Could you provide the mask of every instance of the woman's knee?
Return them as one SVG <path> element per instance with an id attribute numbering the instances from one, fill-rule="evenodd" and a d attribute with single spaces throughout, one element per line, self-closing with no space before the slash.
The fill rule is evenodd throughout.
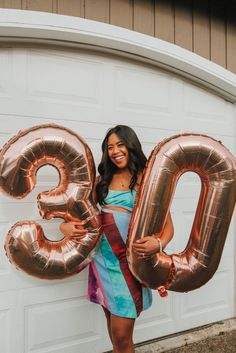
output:
<path id="1" fill-rule="evenodd" d="M 111 320 L 111 328 L 112 340 L 114 345 L 120 348 L 124 348 L 129 346 L 133 344 L 133 340 L 132 338 L 133 334 L 134 320 L 130 319 L 128 319 L 112 317 Z"/>
<path id="2" fill-rule="evenodd" d="M 113 332 L 112 333 L 112 340 L 113 344 L 115 347 L 119 347 L 119 349 L 121 349 L 125 350 L 125 349 L 133 344 L 132 338 L 133 337 L 124 332 L 115 330 L 117 331 Z"/>

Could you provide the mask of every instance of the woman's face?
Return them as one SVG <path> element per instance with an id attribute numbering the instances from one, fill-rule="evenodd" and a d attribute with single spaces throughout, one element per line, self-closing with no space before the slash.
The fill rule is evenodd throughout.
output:
<path id="1" fill-rule="evenodd" d="M 128 165 L 129 159 L 129 155 L 127 147 L 124 145 L 123 141 L 119 138 L 117 134 L 113 133 L 109 136 L 108 141 L 108 155 L 111 161 L 120 169 L 125 169 Z"/>

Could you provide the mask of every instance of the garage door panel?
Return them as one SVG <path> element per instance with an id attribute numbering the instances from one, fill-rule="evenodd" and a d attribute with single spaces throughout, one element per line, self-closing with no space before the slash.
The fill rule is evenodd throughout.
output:
<path id="1" fill-rule="evenodd" d="M 17 329 L 17 325 L 19 324 L 18 318 L 16 321 L 16 314 L 15 316 L 16 311 L 17 303 L 18 296 L 16 292 L 7 290 L 5 286 L 5 291 L 3 292 L 0 291 L 0 332 L 1 348 L 1 352 L 6 353 L 12 353 L 19 343 L 19 337 L 15 333 Z M 22 320 L 21 324 L 24 322 Z M 1 275 L 0 278 L 1 281 Z"/>
<path id="2" fill-rule="evenodd" d="M 183 328 L 188 329 L 193 316 L 196 321 L 196 325 L 203 325 L 211 322 L 211 317 L 216 321 L 222 320 L 230 316 L 233 309 L 233 291 L 234 293 L 232 277 L 229 272 L 230 267 L 233 265 L 233 259 L 230 259 L 225 269 L 219 269 L 212 280 L 200 288 L 187 294 L 183 294 L 181 298 L 182 306 L 181 314 L 180 319 L 183 320 Z"/>
<path id="3" fill-rule="evenodd" d="M 59 283 L 52 286 L 52 282 L 49 287 L 30 288 L 21 292 L 21 307 L 23 308 L 25 324 L 25 330 L 24 337 L 26 348 L 26 352 L 37 351 L 62 352 L 63 350 L 67 352 L 83 351 L 83 347 L 88 345 L 88 342 L 98 345 L 101 338 L 95 322 L 97 315 L 94 310 L 94 306 L 85 299 L 83 283 L 66 283 Z"/>
<path id="4" fill-rule="evenodd" d="M 7 259 L 5 255 L 4 247 L 5 237 L 9 229 L 9 227 L 10 223 L 6 221 L 7 222 L 0 222 L 0 278 L 7 271 L 9 271 L 9 268 Z"/>
<path id="5" fill-rule="evenodd" d="M 194 218 L 197 206 L 198 197 L 192 197 L 187 198 L 185 197 L 179 198 L 175 197 L 172 203 L 171 210 L 175 231 L 175 235 L 171 241 L 168 245 L 167 249 L 168 253 L 175 252 L 180 252 L 184 250 L 187 244 L 189 236 L 191 231 Z M 232 258 L 234 255 L 234 231 L 235 227 L 232 219 L 227 235 L 222 257 L 221 262 L 226 258 L 230 256 Z M 193 188 L 192 192 L 194 196 L 194 192 L 194 191 L 198 189 Z M 197 193 L 195 195 L 198 195 L 198 191 Z"/>
<path id="6" fill-rule="evenodd" d="M 92 106 L 92 107 L 97 109 L 101 103 L 101 96 L 102 92 L 101 88 L 101 76 L 103 68 L 103 64 L 95 61 L 83 60 L 77 57 L 64 56 L 53 54 L 45 55 L 45 52 L 40 52 L 34 51 L 28 53 L 27 60 L 26 82 L 27 88 L 26 94 L 30 100 L 38 100 L 46 103 L 52 101 L 56 104 L 67 104 Z"/>
<path id="7" fill-rule="evenodd" d="M 0 308 L 0 335 L 1 345 L 1 349 L 4 353 L 8 353 L 10 352 L 10 348 L 9 344 L 10 340 L 9 341 L 10 321 L 10 311 L 9 309 L 1 310 Z"/>
<path id="8" fill-rule="evenodd" d="M 194 292 L 188 295 L 184 295 L 184 303 L 182 315 L 183 318 L 191 317 L 194 313 L 195 314 L 199 315 L 200 311 L 205 313 L 210 311 L 219 310 L 223 308 L 228 308 L 228 304 L 227 300 L 222 300 L 222 293 L 225 289 L 228 292 L 231 288 L 228 277 L 226 271 L 219 271 L 215 276 L 215 281 L 210 281 L 205 285 Z M 222 283 L 226 284 L 219 289 L 217 284 Z M 204 302 L 200 302 L 198 297 L 204 297 Z M 212 295 L 212 291 L 214 291 L 214 301 Z"/>
<path id="9" fill-rule="evenodd" d="M 115 107 L 120 112 L 131 112 L 140 116 L 142 113 L 153 116 L 153 114 L 163 113 L 170 114 L 170 106 L 168 103 L 168 94 L 171 89 L 171 82 L 167 75 L 163 75 L 153 72 L 143 71 L 137 68 L 137 70 L 124 68 L 115 67 L 115 94 L 116 102 Z M 144 93 L 149 92 L 148 96 Z"/>
<path id="10" fill-rule="evenodd" d="M 230 226 L 230 227 L 228 231 L 226 240 L 222 255 L 221 261 L 219 267 L 220 267 L 223 262 L 226 261 L 227 257 L 232 258 L 234 257 L 234 252 L 235 236 L 235 232 L 234 217 L 233 219 Z M 232 276 L 233 274 L 233 269 L 232 271 Z M 233 276 L 232 279 L 233 281 Z"/>
<path id="11" fill-rule="evenodd" d="M 39 350 L 47 349 L 53 347 L 60 347 L 65 349 L 73 344 L 74 348 L 82 349 L 84 339 L 95 342 L 101 338 L 97 335 L 94 321 L 92 305 L 85 299 L 80 298 L 64 300 L 53 302 L 54 298 L 51 298 L 51 301 L 44 303 L 40 303 L 29 306 L 25 306 L 24 310 L 26 329 L 25 337 L 27 343 L 27 347 L 26 351 Z M 49 330 L 48 323 L 49 321 L 53 326 L 53 330 Z"/>
<path id="12" fill-rule="evenodd" d="M 138 118 L 143 115 L 149 118 L 148 123 L 143 124 L 144 129 L 156 122 L 155 118 L 159 120 L 160 115 L 164 118 L 172 117 L 174 111 L 180 106 L 181 101 L 178 99 L 171 100 L 170 97 L 178 97 L 183 95 L 180 89 L 183 85 L 182 81 L 178 79 L 178 76 L 174 74 L 171 76 L 163 70 L 155 70 L 157 69 L 146 65 L 146 67 L 138 62 L 127 63 L 118 66 L 113 64 L 115 76 L 114 84 L 115 88 L 113 94 L 115 98 L 114 114 L 118 114 L 122 118 L 120 111 L 123 115 L 126 112 L 132 115 L 137 114 L 138 119 L 137 127 L 143 121 Z"/>
<path id="13" fill-rule="evenodd" d="M 146 332 L 149 332 L 150 336 L 155 337 L 159 337 L 174 332 L 176 329 L 176 324 L 175 319 L 173 313 L 173 293 L 169 292 L 168 299 L 159 297 L 158 292 L 153 290 L 153 305 L 152 310 L 144 311 L 138 319 L 136 324 L 135 337 L 135 341 L 138 342 L 146 340 Z"/>
<path id="14" fill-rule="evenodd" d="M 172 312 L 171 308 L 172 302 L 169 297 L 168 300 L 164 300 L 159 294 L 158 291 L 152 290 L 153 298 L 153 302 L 156 307 L 156 309 L 143 311 L 140 317 L 138 323 L 138 327 L 139 325 L 141 326 L 150 324 L 154 321 L 158 321 L 161 325 L 161 321 L 163 323 L 172 322 L 173 318 L 172 317 Z"/>
<path id="15" fill-rule="evenodd" d="M 12 70 L 9 70 L 7 80 L 14 83 L 15 90 L 9 95 L 0 95 L 1 109 L 1 113 L 9 114 L 7 113 L 33 115 L 37 112 L 38 116 L 43 116 L 58 119 L 56 118 L 64 119 L 66 114 L 68 118 L 69 117 L 77 118 L 79 114 L 83 116 L 86 121 L 93 120 L 94 112 L 101 110 L 105 104 L 103 85 L 104 74 L 103 63 L 96 61 L 91 55 L 91 61 L 87 56 L 84 60 L 78 56 L 64 55 L 58 55 L 54 52 L 49 55 L 43 51 L 27 50 L 18 50 L 12 50 L 12 57 L 14 58 Z M 15 102 L 9 111 L 9 98 Z M 68 104 L 71 106 L 70 112 L 68 117 Z M 14 76 L 19 77 L 15 85 Z M 19 63 L 21 65 L 19 71 Z"/>
<path id="16" fill-rule="evenodd" d="M 0 85 L 0 99 L 3 98 L 11 98 L 12 94 L 12 88 L 11 81 L 12 63 L 12 59 L 11 50 L 5 49 L 6 50 L 1 49 L 0 54 L 0 78 L 1 76 Z"/>
<path id="17" fill-rule="evenodd" d="M 231 127 L 233 123 L 233 116 L 228 107 L 229 104 L 220 98 L 202 89 L 192 86 L 189 84 L 185 84 L 184 89 L 183 95 L 184 97 L 183 101 L 184 121 L 185 126 L 189 126 L 192 127 L 193 131 L 199 131 L 199 127 L 205 131 L 212 133 L 212 132 L 220 134 L 224 131 L 224 134 L 232 136 L 234 132 L 232 131 Z M 231 103 L 229 107 L 232 107 Z M 204 127 L 201 125 L 204 124 Z"/>
<path id="18" fill-rule="evenodd" d="M 184 91 L 183 93 L 185 98 L 183 102 L 184 104 L 184 111 L 187 113 L 200 113 L 204 115 L 208 116 L 211 121 L 219 116 L 219 117 L 225 113 L 225 108 L 226 102 L 219 97 L 205 90 L 187 83 L 184 83 Z"/>
<path id="19" fill-rule="evenodd" d="M 0 310 L 0 331 L 1 347 L 2 351 L 7 353 L 10 352 L 9 348 L 9 337 L 8 335 L 10 327 L 10 314 L 9 310 Z"/>

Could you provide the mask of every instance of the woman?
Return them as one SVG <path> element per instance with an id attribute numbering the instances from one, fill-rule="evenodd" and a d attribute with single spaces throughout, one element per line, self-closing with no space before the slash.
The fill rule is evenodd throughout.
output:
<path id="1" fill-rule="evenodd" d="M 107 321 L 108 332 L 113 346 L 113 353 L 134 353 L 134 347 L 132 338 L 135 320 L 142 311 L 150 307 L 152 300 L 150 289 L 144 287 L 134 278 L 129 270 L 126 255 L 126 243 L 129 223 L 136 193 L 146 161 L 141 145 L 134 131 L 129 126 L 119 125 L 108 131 L 102 144 L 102 159 L 98 167 L 100 176 L 97 181 L 95 197 L 101 208 L 101 217 L 103 232 L 96 254 L 90 265 L 87 297 L 90 301 L 102 305 Z M 161 235 L 161 243 L 153 236 L 147 236 L 134 244 L 134 250 L 142 259 L 152 255 L 164 248 L 173 236 L 173 227 L 170 215 L 168 215 L 164 229 Z M 70 222 L 61 224 L 61 231 L 66 235 L 79 235 L 84 236 L 86 232 L 80 222 Z"/>

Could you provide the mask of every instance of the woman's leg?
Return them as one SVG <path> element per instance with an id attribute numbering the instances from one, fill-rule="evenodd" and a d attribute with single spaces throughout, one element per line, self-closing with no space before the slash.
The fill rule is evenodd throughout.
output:
<path id="1" fill-rule="evenodd" d="M 110 327 L 112 340 L 113 348 L 114 348 L 113 352 L 116 353 L 134 353 L 133 334 L 135 319 L 120 317 L 110 314 Z"/>
<path id="2" fill-rule="evenodd" d="M 102 308 L 105 314 L 107 322 L 107 327 L 109 335 L 111 342 L 112 342 L 111 327 L 111 314 L 106 308 L 102 306 Z"/>

